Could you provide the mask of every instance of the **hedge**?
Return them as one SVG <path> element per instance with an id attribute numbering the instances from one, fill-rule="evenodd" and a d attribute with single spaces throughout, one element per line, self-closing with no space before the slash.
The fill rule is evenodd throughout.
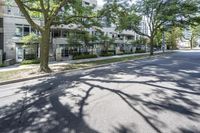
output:
<path id="1" fill-rule="evenodd" d="M 20 63 L 22 65 L 35 64 L 39 64 L 40 62 L 41 61 L 35 59 L 33 60 L 25 60 Z"/>
<path id="2" fill-rule="evenodd" d="M 0 64 L 0 67 L 5 67 L 7 65 L 3 64 Z"/>
<path id="3" fill-rule="evenodd" d="M 73 56 L 73 60 L 84 59 L 93 58 L 97 58 L 97 55 L 91 54 L 83 54 L 79 55 Z"/>
<path id="4" fill-rule="evenodd" d="M 102 53 L 99 55 L 103 57 L 108 56 L 113 56 L 114 54 L 110 52 L 106 53 Z"/>
<path id="5" fill-rule="evenodd" d="M 136 50 L 135 54 L 136 53 L 146 53 L 146 51 L 144 50 Z"/>

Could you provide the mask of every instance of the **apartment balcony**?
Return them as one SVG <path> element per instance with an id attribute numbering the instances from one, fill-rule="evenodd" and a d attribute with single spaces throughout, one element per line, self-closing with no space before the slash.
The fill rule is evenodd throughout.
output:
<path id="1" fill-rule="evenodd" d="M 132 38 L 131 40 L 127 40 L 126 42 L 127 44 L 131 44 L 134 40 Z"/>
<path id="2" fill-rule="evenodd" d="M 67 38 L 66 37 L 64 38 L 53 38 L 52 40 L 54 45 L 55 44 L 67 44 Z"/>
<path id="3" fill-rule="evenodd" d="M 122 39 L 115 39 L 115 43 L 119 43 L 122 44 L 126 42 Z"/>

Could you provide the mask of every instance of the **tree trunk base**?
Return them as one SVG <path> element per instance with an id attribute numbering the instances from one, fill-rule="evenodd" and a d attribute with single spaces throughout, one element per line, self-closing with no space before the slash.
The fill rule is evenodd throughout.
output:
<path id="1" fill-rule="evenodd" d="M 38 71 L 41 72 L 47 73 L 51 73 L 53 71 L 47 66 L 48 67 L 44 67 L 42 66 L 41 68 L 41 65 Z"/>

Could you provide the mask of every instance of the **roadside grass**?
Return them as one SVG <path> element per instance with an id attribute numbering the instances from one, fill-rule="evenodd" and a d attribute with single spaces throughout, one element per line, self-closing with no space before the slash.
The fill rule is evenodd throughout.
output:
<path id="1" fill-rule="evenodd" d="M 80 65 L 81 64 L 82 65 L 86 64 L 90 66 L 102 65 L 111 63 L 122 62 L 123 61 L 124 62 L 132 60 L 141 59 L 146 58 L 151 56 L 148 55 L 143 55 L 139 56 L 132 56 L 126 57 L 116 58 L 110 59 L 100 60 L 87 62 L 81 63 L 77 63 Z"/>
<path id="2" fill-rule="evenodd" d="M 111 63 L 124 62 L 132 60 L 141 59 L 151 57 L 148 55 L 143 55 L 139 56 L 132 56 L 126 57 L 116 58 L 108 59 L 93 61 L 86 62 L 73 64 L 64 65 L 62 66 L 63 68 L 59 71 L 63 71 L 76 69 L 87 68 L 94 67 L 100 65 L 110 64 Z"/>
<path id="3" fill-rule="evenodd" d="M 146 59 L 158 56 L 164 56 L 170 54 L 170 53 L 156 53 L 152 56 L 148 55 L 137 55 L 137 56 L 135 55 L 131 56 L 123 57 L 108 59 L 99 60 L 95 61 L 91 61 L 80 63 L 71 64 L 65 65 L 60 65 L 58 66 L 63 68 L 61 69 L 56 71 L 63 71 L 77 69 L 85 68 L 89 68 L 94 67 L 100 65 L 104 65 L 112 63 L 123 62 L 125 62 L 133 60 Z M 53 69 L 51 70 L 55 71 L 55 69 Z M 170 52 L 172 53 L 174 52 Z"/>
<path id="4" fill-rule="evenodd" d="M 105 65 L 107 64 L 120 62 L 124 62 L 132 60 L 144 59 L 154 57 L 158 54 L 156 54 L 153 56 L 145 55 L 141 55 L 124 57 L 108 59 L 93 61 L 86 62 L 73 64 L 54 65 L 50 65 L 50 66 L 54 73 L 59 72 L 71 70 L 77 69 L 90 68 L 101 65 Z M 38 73 L 38 67 L 34 68 L 25 69 L 15 70 L 0 72 L 0 82 L 2 82 L 7 81 L 20 79 L 33 77 L 36 76 L 44 74 L 45 73 Z M 165 55 L 167 54 L 159 54 L 159 55 L 160 56 Z"/>
<path id="5" fill-rule="evenodd" d="M 33 71 L 30 69 L 21 69 L 19 70 L 14 70 L 8 71 L 0 72 L 0 82 L 10 80 L 18 79 L 23 78 L 27 76 L 27 74 L 29 74 Z"/>

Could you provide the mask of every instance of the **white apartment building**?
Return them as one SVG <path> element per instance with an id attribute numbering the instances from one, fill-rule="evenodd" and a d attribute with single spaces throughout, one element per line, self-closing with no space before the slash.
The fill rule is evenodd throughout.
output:
<path id="1" fill-rule="evenodd" d="M 34 31 L 26 20 L 21 13 L 17 5 L 7 6 L 3 4 L 1 7 L 3 11 L 2 20 L 3 18 L 3 50 L 7 59 L 14 59 L 18 62 L 22 61 L 24 57 L 25 52 L 21 42 L 21 37 L 22 37 L 29 34 Z M 38 20 L 36 20 L 36 23 L 40 24 L 41 22 Z"/>
<path id="2" fill-rule="evenodd" d="M 4 0 L 2 1 L 1 2 L 0 8 L 1 13 L 0 20 L 0 49 L 2 49 L 6 55 L 6 59 L 14 59 L 17 61 L 15 62 L 20 62 L 24 59 L 26 52 L 30 52 L 30 50 L 25 49 L 22 44 L 21 39 L 22 37 L 27 35 L 31 33 L 32 32 L 37 32 L 33 30 L 30 25 L 23 16 L 20 11 L 16 4 L 10 5 L 12 6 L 7 6 L 4 4 L 5 0 Z M 62 37 L 58 38 L 57 37 L 52 39 L 52 46 L 51 48 L 57 48 L 57 44 L 65 44 L 66 42 L 66 38 Z M 96 6 L 97 5 L 97 1 L 95 0 L 84 0 L 83 3 L 83 5 L 87 6 L 88 5 Z M 42 24 L 42 21 L 34 19 L 36 20 L 34 20 L 38 25 Z M 39 55 L 39 51 L 37 46 L 37 49 L 34 54 L 35 54 Z M 68 28 L 66 25 L 64 29 L 67 30 Z M 53 52 L 56 51 L 51 49 L 51 52 Z M 62 26 L 60 26 L 61 28 L 62 30 Z M 56 27 L 56 29 L 58 28 L 60 27 Z M 53 53 L 50 54 L 53 55 Z"/>
<path id="3" fill-rule="evenodd" d="M 28 49 L 23 47 L 23 45 L 21 41 L 21 37 L 25 36 L 31 33 L 32 32 L 37 32 L 32 29 L 30 25 L 26 20 L 21 13 L 19 9 L 16 5 L 8 6 L 3 6 L 5 5 L 1 6 L 0 6 L 2 10 L 3 13 L 2 18 L 0 15 L 0 49 L 3 49 L 4 53 L 6 53 L 6 59 L 14 59 L 17 61 L 15 62 L 20 62 L 25 59 L 26 55 L 34 55 L 39 56 L 39 45 L 35 45 L 35 50 Z M 52 27 L 51 36 L 52 34 L 51 41 L 50 54 L 51 60 L 65 60 L 69 59 L 70 51 L 72 50 L 76 50 L 77 52 L 77 48 L 70 48 L 67 39 L 68 34 L 73 28 L 66 25 L 59 25 L 61 26 L 56 26 Z M 115 39 L 116 47 L 116 49 L 120 50 L 120 46 L 121 47 L 125 44 L 127 44 L 132 40 L 139 38 L 139 34 L 138 36 L 135 32 L 129 31 L 124 31 L 120 33 L 115 31 L 115 27 L 105 27 L 101 29 L 104 34 Z M 97 10 L 97 0 L 83 0 L 83 5 L 86 6 L 92 6 L 96 8 L 93 10 Z M 95 48 L 96 49 L 92 48 L 92 53 L 97 53 L 101 50 L 101 46 L 95 44 Z M 96 34 L 96 30 L 92 28 L 87 29 L 87 31 L 91 34 L 95 35 Z M 38 20 L 34 20 L 39 24 L 42 24 L 42 21 Z M 142 27 L 145 27 L 145 23 L 146 22 L 142 23 Z M 131 46 L 126 49 L 131 49 Z M 143 30 L 148 30 L 145 28 L 143 28 Z"/>

